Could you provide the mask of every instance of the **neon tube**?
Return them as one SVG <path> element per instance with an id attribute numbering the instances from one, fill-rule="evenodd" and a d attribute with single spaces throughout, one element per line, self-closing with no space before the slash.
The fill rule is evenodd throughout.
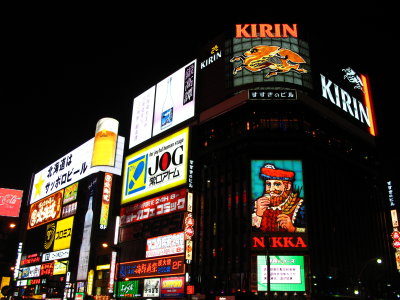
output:
<path id="1" fill-rule="evenodd" d="M 370 120 L 370 126 L 369 131 L 372 136 L 376 136 L 377 132 L 375 124 L 375 117 L 373 113 L 372 101 L 370 93 L 369 82 L 366 76 L 361 74 L 360 74 L 363 85 L 364 99 L 365 97 L 365 104 L 367 108 Z"/>

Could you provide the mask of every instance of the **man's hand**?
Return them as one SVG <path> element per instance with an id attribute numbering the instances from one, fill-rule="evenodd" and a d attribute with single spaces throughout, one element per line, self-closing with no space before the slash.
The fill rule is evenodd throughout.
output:
<path id="1" fill-rule="evenodd" d="M 263 196 L 259 198 L 258 198 L 255 203 L 256 213 L 257 216 L 262 217 L 264 212 L 270 204 L 270 197 L 268 196 Z"/>
<path id="2" fill-rule="evenodd" d="M 279 226 L 285 229 L 289 232 L 295 232 L 296 229 L 291 220 L 289 216 L 285 214 L 281 214 L 277 216 L 277 221 Z"/>

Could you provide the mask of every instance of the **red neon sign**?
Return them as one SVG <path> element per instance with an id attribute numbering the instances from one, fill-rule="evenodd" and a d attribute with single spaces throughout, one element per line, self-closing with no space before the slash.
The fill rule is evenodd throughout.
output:
<path id="1" fill-rule="evenodd" d="M 267 238 L 267 243 L 265 237 L 261 236 L 252 236 L 252 248 L 256 250 L 257 249 L 264 249 L 267 247 L 277 249 L 277 248 L 292 249 L 299 249 L 303 250 L 309 247 L 308 246 L 305 240 L 302 236 L 272 236 Z"/>

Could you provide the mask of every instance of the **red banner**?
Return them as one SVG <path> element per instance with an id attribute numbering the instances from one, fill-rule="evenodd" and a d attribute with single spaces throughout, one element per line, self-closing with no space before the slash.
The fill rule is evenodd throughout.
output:
<path id="1" fill-rule="evenodd" d="M 16 190 L 10 189 L 0 188 L 0 216 L 18 217 L 19 215 L 22 198 L 23 192 L 22 190 Z"/>

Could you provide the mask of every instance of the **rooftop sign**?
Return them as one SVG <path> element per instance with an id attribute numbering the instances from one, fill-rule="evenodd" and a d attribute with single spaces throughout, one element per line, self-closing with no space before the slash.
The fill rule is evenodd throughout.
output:
<path id="1" fill-rule="evenodd" d="M 263 38 L 267 37 L 272 38 L 282 38 L 293 37 L 298 38 L 297 24 L 290 24 L 292 25 L 286 24 L 236 24 L 236 38 L 254 38 L 258 37 Z"/>

